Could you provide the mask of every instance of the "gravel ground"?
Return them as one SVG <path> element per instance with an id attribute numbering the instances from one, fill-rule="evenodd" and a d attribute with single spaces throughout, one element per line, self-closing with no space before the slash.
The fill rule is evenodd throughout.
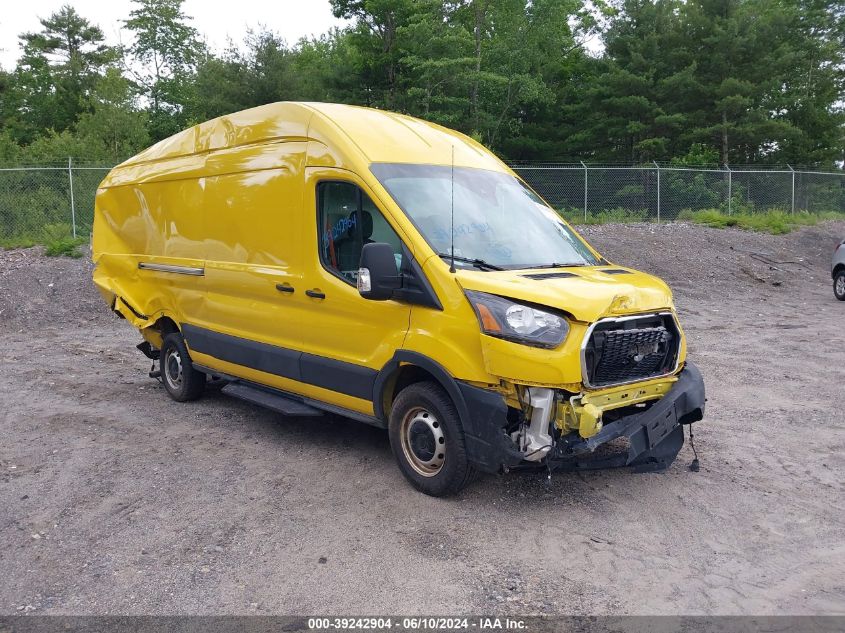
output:
<path id="1" fill-rule="evenodd" d="M 704 372 L 709 398 L 706 421 L 695 426 L 701 473 L 688 471 L 692 455 L 687 444 L 668 473 L 637 475 L 622 471 L 554 475 L 513 474 L 483 478 L 454 500 L 435 500 L 412 491 L 395 468 L 385 432 L 340 418 L 287 419 L 215 393 L 192 405 L 176 404 L 146 375 L 150 364 L 133 348 L 140 338 L 129 325 L 112 317 L 90 283 L 90 266 L 85 260 L 47 259 L 36 249 L 0 252 L 0 403 L 0 613 L 105 614 L 513 613 L 614 614 L 845 614 L 845 389 L 845 306 L 832 296 L 828 265 L 834 243 L 845 236 L 845 223 L 831 223 L 778 237 L 680 224 L 586 227 L 584 233 L 610 260 L 656 273 L 672 284 L 692 356 Z"/>

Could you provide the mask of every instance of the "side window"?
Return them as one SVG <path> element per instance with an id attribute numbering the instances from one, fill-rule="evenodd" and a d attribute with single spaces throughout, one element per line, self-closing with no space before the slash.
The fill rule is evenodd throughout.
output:
<path id="1" fill-rule="evenodd" d="M 376 242 L 389 243 L 393 249 L 398 271 L 401 264 L 401 240 L 371 200 L 354 184 L 342 182 L 324 182 L 318 184 L 317 192 L 319 249 L 321 262 L 327 269 L 353 284 L 356 282 L 361 253 L 365 244 Z"/>

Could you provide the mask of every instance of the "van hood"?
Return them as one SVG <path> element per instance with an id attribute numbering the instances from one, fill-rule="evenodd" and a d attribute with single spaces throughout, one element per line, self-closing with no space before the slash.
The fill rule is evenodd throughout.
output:
<path id="1" fill-rule="evenodd" d="M 512 299 L 556 308 L 570 314 L 578 321 L 590 323 L 607 316 L 641 313 L 673 308 L 672 294 L 667 284 L 657 277 L 632 269 L 610 265 L 589 267 L 572 267 L 548 269 L 528 269 L 497 271 L 460 270 L 456 273 L 458 281 L 462 288 L 498 295 Z"/>

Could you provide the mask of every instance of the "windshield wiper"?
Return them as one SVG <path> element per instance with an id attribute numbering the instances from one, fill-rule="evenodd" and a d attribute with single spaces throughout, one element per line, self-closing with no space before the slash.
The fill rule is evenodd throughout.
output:
<path id="1" fill-rule="evenodd" d="M 589 265 L 585 263 L 562 263 L 552 262 L 552 263 L 536 265 L 532 265 L 521 267 L 521 269 L 539 269 L 558 268 L 581 267 Z"/>
<path id="2" fill-rule="evenodd" d="M 505 270 L 504 268 L 491 264 L 481 259 L 475 258 L 468 258 L 455 255 L 454 257 L 449 253 L 438 253 L 439 256 L 448 260 L 454 259 L 454 261 L 470 264 L 482 270 L 491 270 L 500 271 Z"/>

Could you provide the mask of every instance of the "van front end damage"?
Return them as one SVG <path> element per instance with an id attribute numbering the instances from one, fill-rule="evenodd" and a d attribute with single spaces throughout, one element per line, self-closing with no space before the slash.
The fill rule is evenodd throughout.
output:
<path id="1" fill-rule="evenodd" d="M 501 409 L 493 411 L 488 396 L 486 406 L 474 407 L 482 401 L 472 397 L 483 390 L 463 384 L 460 389 L 470 408 L 475 410 L 466 439 L 468 454 L 479 468 L 486 471 L 537 468 L 556 470 L 586 470 L 629 466 L 639 473 L 664 470 L 672 464 L 684 442 L 683 426 L 703 419 L 705 407 L 705 390 L 700 370 L 692 363 L 687 361 L 682 371 L 674 376 L 636 384 L 574 394 L 557 389 L 529 387 L 517 392 L 519 407 L 508 407 L 507 422 Z"/>
<path id="2" fill-rule="evenodd" d="M 683 426 L 703 420 L 706 399 L 704 384 L 700 371 L 694 364 L 687 362 L 684 369 L 672 383 L 659 383 L 628 391 L 629 397 L 640 402 L 628 402 L 622 397 L 626 391 L 592 396 L 580 418 L 580 431 L 563 432 L 545 458 L 552 469 L 570 470 L 583 470 L 630 466 L 637 472 L 648 472 L 664 470 L 672 464 L 684 442 Z M 595 433 L 585 437 L 582 429 L 588 428 L 595 412 L 592 406 L 602 414 Z M 598 449 L 618 439 L 622 440 L 623 449 L 599 455 Z M 607 399 L 603 409 L 594 402 Z M 664 394 L 655 399 L 653 395 L 665 390 Z"/>

